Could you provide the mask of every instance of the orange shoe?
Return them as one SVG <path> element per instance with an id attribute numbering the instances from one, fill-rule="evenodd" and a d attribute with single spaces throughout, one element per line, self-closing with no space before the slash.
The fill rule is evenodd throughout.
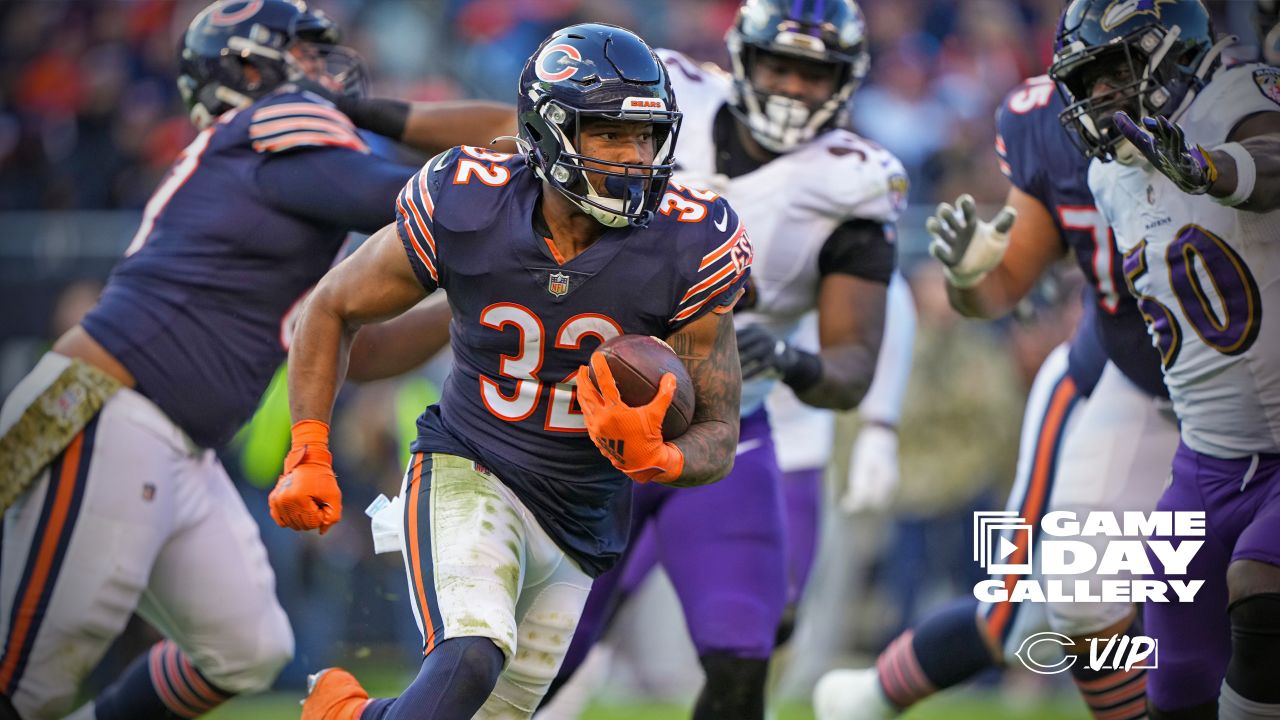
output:
<path id="1" fill-rule="evenodd" d="M 359 720 L 362 712 L 369 701 L 369 696 L 355 677 L 345 670 L 337 667 L 326 669 L 308 677 L 308 695 L 302 702 L 302 720 Z"/>

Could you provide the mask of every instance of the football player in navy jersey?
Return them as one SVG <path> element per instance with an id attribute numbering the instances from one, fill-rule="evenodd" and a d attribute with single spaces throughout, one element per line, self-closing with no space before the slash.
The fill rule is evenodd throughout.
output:
<path id="1" fill-rule="evenodd" d="M 396 201 L 397 218 L 323 279 L 302 313 L 288 367 L 294 442 L 269 505 L 277 523 L 297 530 L 326 529 L 342 517 L 341 497 L 327 448 L 328 418 L 357 327 L 400 314 L 437 289 L 448 291 L 454 367 L 439 402 L 422 413 L 399 500 L 385 512 L 394 513 L 425 658 L 416 679 L 399 698 L 371 700 L 352 675 L 334 667 L 315 676 L 302 717 L 332 720 L 399 718 L 530 718 L 564 657 L 594 577 L 616 562 L 628 538 L 632 482 L 690 487 L 718 481 L 733 465 L 741 380 L 731 312 L 747 279 L 752 250 L 742 224 L 727 202 L 713 193 L 668 183 L 681 119 L 664 65 L 638 36 L 612 25 L 584 24 L 561 29 L 542 43 L 521 72 L 518 106 L 520 156 L 463 145 L 438 155 L 407 183 Z M 687 433 L 665 440 L 659 429 L 677 383 L 668 373 L 650 404 L 634 408 L 623 403 L 597 344 L 627 332 L 669 339 L 692 375 L 697 408 Z"/>
<path id="2" fill-rule="evenodd" d="M 942 204 L 927 225 L 934 239 L 929 251 L 944 265 L 952 306 L 967 317 L 997 318 L 1009 313 L 1053 263 L 1072 253 L 1088 282 L 1081 322 L 1073 338 L 1049 355 L 1033 383 L 1024 418 L 1017 475 L 1007 506 L 1039 531 L 1041 516 L 1051 510 L 1153 511 L 1177 443 L 1177 430 L 1160 373 L 1159 357 L 1150 345 L 1138 306 L 1125 290 L 1121 256 L 1088 188 L 1088 161 L 1076 152 L 1058 120 L 1063 105 L 1049 77 L 1030 78 L 1008 95 L 997 114 L 996 149 L 1001 169 L 1013 182 L 1004 207 L 990 223 L 978 218 L 972 197 L 962 195 L 955 205 Z M 815 689 L 815 711 L 819 720 L 869 720 L 891 717 L 927 697 L 1009 661 L 1029 634 L 1050 628 L 1080 644 L 1088 637 L 1141 634 L 1140 618 L 1131 602 L 1064 603 L 982 602 L 967 599 L 941 609 L 891 642 L 872 669 L 828 672 Z M 1083 661 L 1072 664 L 1072 675 L 1094 717 L 1121 720 L 1145 716 L 1145 670 L 1091 671 Z M 1032 552 L 1023 541 L 1010 563 Z M 1006 590 L 1022 576 L 1000 576 Z"/>
<path id="3" fill-rule="evenodd" d="M 510 111 L 494 103 L 437 107 L 356 98 L 362 72 L 358 56 L 338 43 L 337 28 L 322 14 L 289 0 L 221 0 L 196 15 L 180 47 L 180 88 L 200 133 L 177 160 L 146 206 L 141 224 L 94 310 L 60 340 L 6 400 L 0 416 L 4 533 L 0 580 L 0 713 L 33 719 L 65 716 L 81 683 L 135 610 L 167 636 L 94 701 L 75 712 L 74 718 L 194 718 L 236 694 L 266 689 L 293 652 L 293 634 L 274 594 L 274 578 L 255 525 L 214 453 L 251 414 L 288 347 L 292 322 L 304 295 L 331 265 L 349 230 L 371 232 L 394 219 L 394 195 L 415 169 L 372 156 L 351 118 L 433 151 L 462 141 L 479 142 L 510 130 Z"/>
<path id="4" fill-rule="evenodd" d="M 750 0 L 743 2 L 726 37 L 733 73 L 666 49 L 657 52 L 669 69 L 684 113 L 675 182 L 711 188 L 732 201 L 751 230 L 754 254 L 752 290 L 737 310 L 737 338 L 742 367 L 741 439 L 733 472 L 722 484 L 685 493 L 651 485 L 636 490 L 633 534 L 639 537 L 633 561 L 597 581 L 554 692 L 584 659 L 620 601 L 622 576 L 633 577 L 647 557 L 661 564 L 673 584 L 688 631 L 706 678 L 690 714 L 695 720 L 765 718 L 769 662 L 779 637 L 788 634 L 786 606 L 798 603 L 810 549 L 816 545 L 821 472 L 783 474 L 777 450 L 789 437 L 765 407 L 765 399 L 777 387 L 808 407 L 849 410 L 860 405 L 875 378 L 891 382 L 908 371 L 910 360 L 896 357 L 877 369 L 896 254 L 895 223 L 905 203 L 906 175 L 897 157 L 845 127 L 845 108 L 868 71 L 867 31 L 861 10 L 853 0 Z M 896 464 L 896 434 L 889 426 L 867 424 L 893 447 L 884 454 Z M 886 417 L 865 406 L 863 419 Z M 799 411 L 783 422 L 802 425 Z M 812 442 L 822 443 L 821 421 Z M 786 449 L 803 452 L 802 441 Z"/>

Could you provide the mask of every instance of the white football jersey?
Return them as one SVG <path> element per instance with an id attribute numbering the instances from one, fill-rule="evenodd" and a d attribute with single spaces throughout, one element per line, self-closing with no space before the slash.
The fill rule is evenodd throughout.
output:
<path id="1" fill-rule="evenodd" d="M 1098 207 L 1111 224 L 1124 259 L 1125 273 L 1147 321 L 1148 330 L 1162 358 L 1165 379 L 1179 419 L 1184 442 L 1192 449 L 1216 457 L 1237 457 L 1259 452 L 1280 452 L 1280 211 L 1253 213 L 1221 205 L 1207 195 L 1187 195 L 1145 161 L 1130 165 L 1093 160 L 1088 181 Z M 1258 112 L 1280 112 L 1280 70 L 1255 63 L 1219 70 L 1177 120 L 1189 141 L 1210 148 L 1222 144 L 1239 121 Z"/>
<path id="2" fill-rule="evenodd" d="M 907 177 L 899 160 L 886 150 L 845 130 L 831 130 L 752 171 L 731 179 L 717 171 L 713 131 L 716 115 L 732 96 L 732 77 L 712 64 L 699 65 L 678 52 L 660 49 L 657 53 L 668 68 L 676 99 L 683 116 L 676 152 L 676 183 L 710 190 L 726 197 L 745 225 L 753 247 L 752 281 L 756 299 L 753 309 L 737 314 L 738 325 L 759 324 L 781 338 L 791 338 L 802 317 L 816 306 L 819 281 L 818 256 L 826 240 L 838 226 L 852 218 L 895 223 L 906 202 Z M 763 402 L 775 380 L 763 378 L 743 384 L 742 413 L 754 412 Z"/>

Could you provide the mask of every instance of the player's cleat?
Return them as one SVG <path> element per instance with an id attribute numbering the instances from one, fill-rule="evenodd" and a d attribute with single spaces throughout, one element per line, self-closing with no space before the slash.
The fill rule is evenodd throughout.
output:
<path id="1" fill-rule="evenodd" d="M 857 670 L 836 670 L 826 673 L 818 682 L 814 690 L 813 705 L 817 720 L 885 720 L 898 716 L 898 710 L 887 700 L 881 687 L 876 667 Z"/>
<path id="2" fill-rule="evenodd" d="M 362 712 L 369 701 L 369 696 L 356 678 L 344 669 L 335 667 L 325 669 L 308 677 L 308 694 L 302 702 L 302 720 L 359 720 Z"/>

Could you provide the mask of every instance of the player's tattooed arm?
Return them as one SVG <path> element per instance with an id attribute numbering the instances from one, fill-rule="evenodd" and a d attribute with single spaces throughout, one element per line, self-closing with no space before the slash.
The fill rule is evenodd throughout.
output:
<path id="1" fill-rule="evenodd" d="M 732 313 L 711 312 L 689 324 L 666 340 L 687 367 L 693 382 L 696 400 L 693 420 L 688 431 L 671 441 L 684 455 L 684 464 L 680 479 L 669 484 L 679 487 L 704 485 L 722 479 L 732 469 L 738 440 L 741 385 L 740 363 L 737 352 Z"/>
<path id="2" fill-rule="evenodd" d="M 388 225 L 374 234 L 354 253 L 327 273 L 308 299 L 298 321 L 289 354 L 288 375 L 290 409 L 293 422 L 310 419 L 328 422 L 339 384 L 346 372 L 351 343 L 360 325 L 389 319 L 416 305 L 427 293 L 414 274 L 394 225 Z"/>
<path id="3" fill-rule="evenodd" d="M 798 398 L 810 406 L 844 410 L 855 408 L 865 395 L 873 378 L 884 326 L 887 284 L 836 273 L 824 277 L 820 286 L 818 300 L 821 372 L 819 379 L 796 394 Z"/>

